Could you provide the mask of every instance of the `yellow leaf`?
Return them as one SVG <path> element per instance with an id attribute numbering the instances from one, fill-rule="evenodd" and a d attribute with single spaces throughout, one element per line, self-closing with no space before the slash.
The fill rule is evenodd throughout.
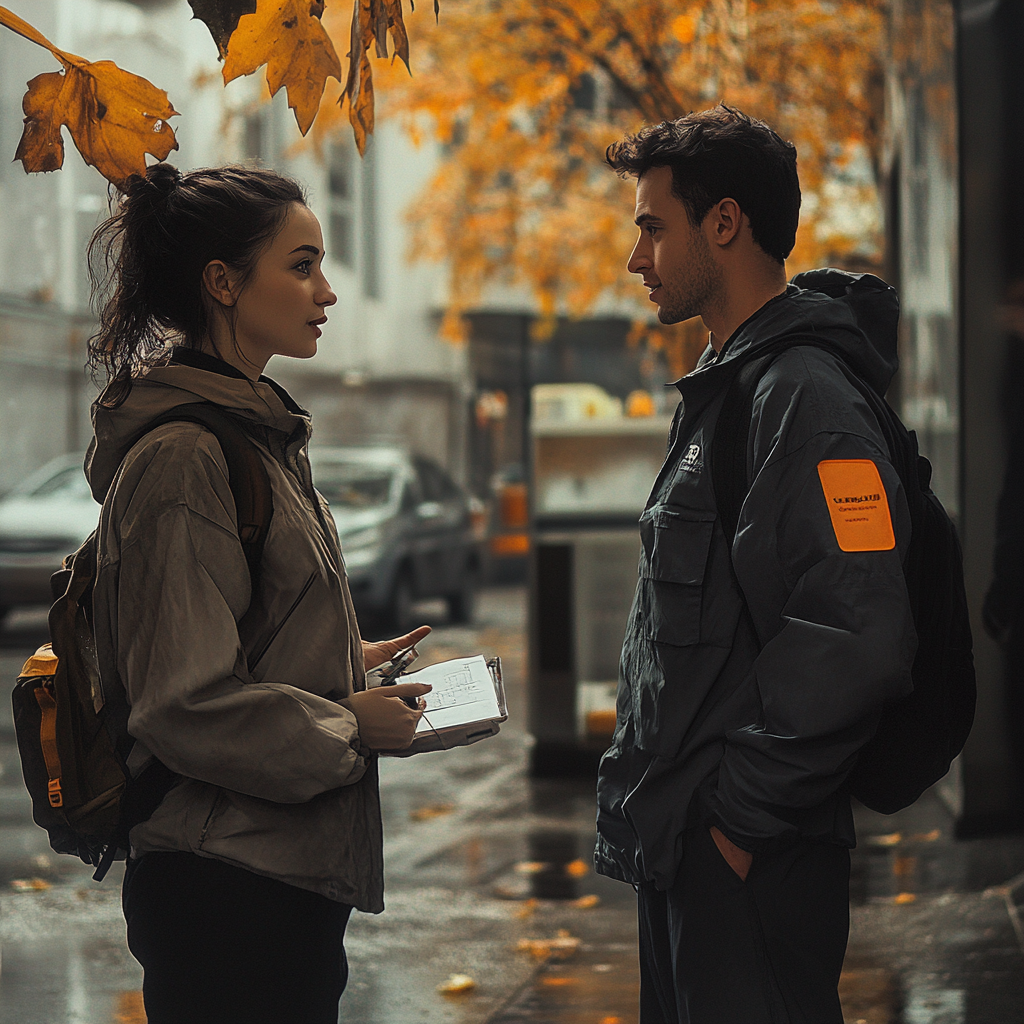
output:
<path id="1" fill-rule="evenodd" d="M 107 180 L 120 185 L 129 175 L 145 173 L 147 152 L 162 161 L 178 146 L 167 119 L 177 114 L 164 93 L 145 79 L 122 70 L 110 61 L 91 62 L 53 46 L 40 32 L 7 9 L 0 6 L 0 23 L 50 51 L 64 67 L 63 72 L 43 73 L 30 81 L 23 102 L 26 124 L 14 159 L 21 160 L 26 173 L 51 171 L 61 168 L 64 158 L 62 127 L 66 127 L 86 163 L 96 167 Z"/>
<path id="2" fill-rule="evenodd" d="M 444 982 L 438 986 L 438 991 L 446 995 L 460 995 L 472 990 L 476 987 L 476 981 L 471 977 L 464 974 L 453 974 Z"/>
<path id="3" fill-rule="evenodd" d="M 258 0 L 255 13 L 242 16 L 228 43 L 223 72 L 225 85 L 238 77 L 251 74 L 266 63 L 268 88 L 273 97 L 283 85 L 287 90 L 289 107 L 293 109 L 300 132 L 305 135 L 315 119 L 328 77 L 341 81 L 341 66 L 333 45 L 318 16 L 310 12 L 323 8 L 304 0 Z"/>
<path id="4" fill-rule="evenodd" d="M 695 38 L 696 30 L 696 20 L 692 15 L 684 14 L 675 18 L 672 23 L 672 33 L 679 42 L 685 45 L 691 44 Z"/>

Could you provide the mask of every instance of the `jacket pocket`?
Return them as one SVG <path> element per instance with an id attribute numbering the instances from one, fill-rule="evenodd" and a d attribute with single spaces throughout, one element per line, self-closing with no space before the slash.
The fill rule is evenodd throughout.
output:
<path id="1" fill-rule="evenodd" d="M 641 517 L 640 530 L 643 547 L 640 569 L 642 598 L 647 606 L 645 610 L 650 639 L 675 646 L 687 646 L 699 643 L 703 584 L 716 516 L 714 512 L 666 506 L 654 506 Z"/>

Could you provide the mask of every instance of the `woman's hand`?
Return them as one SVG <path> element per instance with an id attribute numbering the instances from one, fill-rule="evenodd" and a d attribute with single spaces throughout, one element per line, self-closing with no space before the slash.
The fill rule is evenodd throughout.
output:
<path id="1" fill-rule="evenodd" d="M 360 742 L 371 750 L 403 750 L 411 745 L 422 712 L 410 709 L 400 698 L 419 697 L 429 692 L 433 687 L 422 683 L 401 683 L 383 687 L 379 687 L 353 693 L 342 702 L 357 718 Z"/>
<path id="2" fill-rule="evenodd" d="M 374 642 L 368 642 L 364 640 L 362 644 L 365 668 L 369 671 L 392 659 L 399 652 L 418 643 L 431 632 L 431 627 L 424 625 L 403 636 L 390 640 Z"/>

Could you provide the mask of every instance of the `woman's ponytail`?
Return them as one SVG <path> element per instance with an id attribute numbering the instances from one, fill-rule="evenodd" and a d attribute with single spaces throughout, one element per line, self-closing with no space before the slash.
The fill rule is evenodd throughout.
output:
<path id="1" fill-rule="evenodd" d="M 210 300 L 203 291 L 202 275 L 210 260 L 221 260 L 239 273 L 243 287 L 262 250 L 277 231 L 292 203 L 304 204 L 305 198 L 297 182 L 271 171 L 233 166 L 192 171 L 184 175 L 167 162 L 148 167 L 145 176 L 131 175 L 124 184 L 116 212 L 95 231 L 87 252 L 95 302 L 98 308 L 99 328 L 88 342 L 89 366 L 105 371 L 108 383 L 100 400 L 107 406 L 118 406 L 129 396 L 135 372 L 161 355 L 171 340 L 199 349 L 208 335 Z"/>

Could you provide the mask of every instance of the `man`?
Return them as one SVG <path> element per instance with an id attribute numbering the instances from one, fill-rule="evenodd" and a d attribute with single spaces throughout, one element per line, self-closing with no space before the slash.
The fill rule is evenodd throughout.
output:
<path id="1" fill-rule="evenodd" d="M 695 370 L 676 384 L 682 396 L 664 464 L 640 521 L 642 548 L 640 577 L 622 651 L 616 731 L 599 773 L 597 869 L 638 887 L 642 1024 L 842 1024 L 837 988 L 848 935 L 849 849 L 856 839 L 844 782 L 887 701 L 909 694 L 916 640 L 901 562 L 911 535 L 908 506 L 877 421 L 843 366 L 884 394 L 896 367 L 897 300 L 893 290 L 873 276 L 816 270 L 787 284 L 785 260 L 794 245 L 800 202 L 795 148 L 762 123 L 723 106 L 648 128 L 609 148 L 608 161 L 617 172 L 637 178 L 636 222 L 641 232 L 627 267 L 642 278 L 664 324 L 702 316 L 711 343 Z M 747 426 L 748 490 L 731 547 L 722 526 L 711 476 L 712 453 L 719 412 L 736 366 L 768 344 L 795 335 L 809 343 L 781 351 L 760 380 Z M 879 494 L 869 542 L 851 541 L 845 519 L 830 516 L 830 503 L 866 474 Z M 843 354 L 812 347 L 816 337 Z"/>

